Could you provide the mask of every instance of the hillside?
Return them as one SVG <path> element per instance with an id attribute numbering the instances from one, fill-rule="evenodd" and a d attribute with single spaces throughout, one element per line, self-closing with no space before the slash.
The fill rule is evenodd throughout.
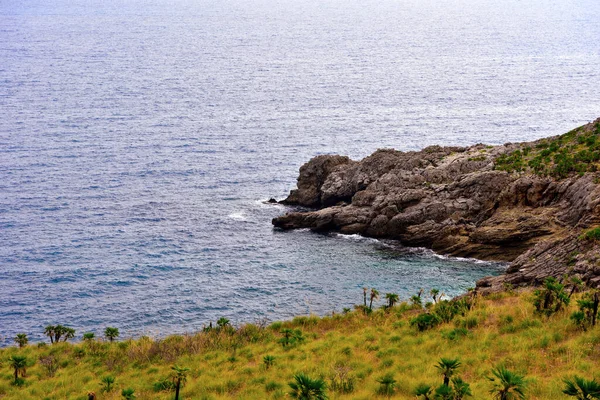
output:
<path id="1" fill-rule="evenodd" d="M 502 366 L 525 377 L 527 399 L 565 399 L 563 379 L 578 375 L 587 379 L 600 378 L 600 368 L 596 361 L 600 353 L 597 327 L 579 326 L 569 317 L 577 308 L 582 294 L 575 293 L 570 305 L 555 313 L 535 312 L 533 292 L 504 292 L 485 297 L 467 296 L 460 303 L 438 302 L 438 306 L 401 303 L 389 308 L 378 308 L 369 313 L 360 305 L 357 310 L 322 318 L 298 317 L 291 321 L 273 323 L 268 326 L 246 325 L 236 329 L 222 322 L 223 327 L 184 336 L 172 336 L 159 340 L 146 337 L 112 343 L 101 339 L 93 339 L 74 344 L 62 343 L 51 345 L 31 344 L 21 349 L 15 347 L 0 349 L 0 398 L 4 400 L 53 399 L 87 399 L 88 391 L 94 391 L 98 399 L 121 399 L 122 390 L 131 387 L 138 399 L 173 399 L 172 365 L 189 368 L 180 399 L 286 399 L 295 374 L 304 373 L 313 379 L 322 378 L 328 387 L 326 392 L 330 399 L 362 399 L 385 398 L 380 381 L 387 375 L 396 382 L 389 391 L 390 398 L 415 399 L 414 392 L 420 384 L 430 385 L 435 389 L 444 381 L 435 366 L 442 357 L 459 360 L 460 365 L 455 374 L 468 384 L 474 399 L 491 398 L 490 391 L 495 386 L 489 379 L 495 367 Z M 15 354 L 27 357 L 26 375 L 15 385 L 9 358 Z M 419 315 L 446 319 L 450 322 L 439 321 L 430 328 L 414 322 Z M 107 376 L 115 377 L 112 391 L 102 392 L 102 379 Z M 447 314 L 449 304 L 459 304 L 454 314 Z M 433 301 L 430 296 L 423 294 L 422 303 Z M 265 356 L 272 356 L 270 366 L 265 361 Z M 356 293 L 361 302 L 363 293 Z"/>

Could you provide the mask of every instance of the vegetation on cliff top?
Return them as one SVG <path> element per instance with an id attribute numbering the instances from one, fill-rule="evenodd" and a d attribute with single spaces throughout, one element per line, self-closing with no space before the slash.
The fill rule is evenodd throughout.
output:
<path id="1" fill-rule="evenodd" d="M 580 127 L 558 137 L 540 140 L 532 144 L 523 144 L 520 148 L 509 153 L 500 155 L 495 161 L 495 169 L 510 172 L 529 172 L 544 176 L 551 176 L 557 178 L 564 178 L 573 173 L 582 174 L 586 172 L 594 172 L 598 170 L 600 159 L 600 122 L 596 122 L 590 129 Z"/>
<path id="2" fill-rule="evenodd" d="M 88 337 L 82 343 L 26 344 L 0 350 L 0 399 L 173 399 L 176 392 L 180 399 L 275 399 L 312 393 L 311 398 L 352 399 L 392 398 L 405 399 L 425 398 L 491 398 L 508 389 L 517 397 L 521 390 L 528 399 L 565 399 L 582 385 L 593 389 L 596 379 L 600 378 L 600 367 L 596 361 L 600 353 L 600 341 L 596 326 L 588 319 L 591 310 L 597 314 L 598 296 L 594 292 L 580 293 L 568 290 L 558 281 L 550 281 L 536 292 L 501 293 L 485 298 L 467 297 L 457 302 L 440 301 L 439 292 L 431 291 L 432 302 L 417 294 L 410 303 L 404 302 L 371 309 L 363 304 L 352 311 L 325 317 L 299 317 L 270 325 L 250 324 L 235 328 L 225 319 L 215 326 L 193 335 L 173 336 L 158 340 L 146 337 L 115 342 Z"/>

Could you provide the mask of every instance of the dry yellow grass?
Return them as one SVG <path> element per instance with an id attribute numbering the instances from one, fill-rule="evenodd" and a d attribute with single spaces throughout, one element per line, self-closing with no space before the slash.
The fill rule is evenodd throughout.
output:
<path id="1" fill-rule="evenodd" d="M 414 399 L 414 390 L 420 382 L 436 386 L 443 382 L 435 365 L 440 357 L 459 358 L 462 364 L 458 374 L 471 385 L 474 399 L 488 399 L 491 385 L 487 378 L 493 366 L 502 365 L 527 377 L 527 399 L 565 399 L 563 379 L 577 374 L 588 379 L 600 378 L 600 338 L 597 327 L 586 332 L 577 329 L 568 317 L 576 305 L 549 318 L 535 315 L 530 292 L 506 293 L 478 300 L 471 311 L 433 329 L 420 332 L 410 326 L 410 319 L 418 312 L 403 304 L 390 311 L 378 310 L 369 315 L 356 312 L 325 317 L 300 317 L 263 328 L 252 325 L 243 326 L 234 332 L 226 330 L 156 340 L 143 338 L 116 343 L 97 342 L 0 349 L 0 399 L 87 399 L 86 392 L 94 391 L 99 399 L 120 399 L 122 388 L 134 388 L 138 399 L 173 399 L 173 391 L 156 391 L 157 382 L 169 379 L 172 364 L 190 368 L 187 382 L 181 393 L 182 399 L 277 399 L 286 397 L 294 374 L 302 372 L 330 383 L 335 374 L 346 373 L 354 380 L 354 392 L 345 394 L 328 389 L 329 399 L 371 399 L 379 397 L 377 379 L 390 372 L 397 381 L 393 399 Z M 30 363 L 24 385 L 15 387 L 8 357 L 19 354 L 27 356 Z M 282 328 L 300 329 L 305 339 L 300 343 L 284 347 L 280 342 Z M 39 360 L 40 356 L 55 356 L 60 366 L 52 378 Z M 115 376 L 114 390 L 107 393 L 101 392 L 101 378 L 108 375 Z M 267 355 L 274 356 L 274 365 L 267 368 L 262 360 Z M 467 333 L 457 328 L 468 326 Z"/>

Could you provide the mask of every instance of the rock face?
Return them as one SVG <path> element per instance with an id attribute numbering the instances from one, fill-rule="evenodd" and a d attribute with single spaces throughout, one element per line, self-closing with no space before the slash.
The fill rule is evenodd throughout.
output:
<path id="1" fill-rule="evenodd" d="M 600 285 L 600 247 L 596 241 L 580 239 L 581 233 L 600 224 L 600 173 L 596 172 L 598 159 L 594 159 L 595 135 L 600 140 L 600 119 L 564 135 L 535 142 L 494 146 L 475 145 L 467 148 L 431 146 L 418 152 L 402 152 L 388 149 L 380 150 L 358 162 L 339 156 L 317 156 L 301 167 L 297 188 L 281 203 L 313 208 L 313 211 L 293 212 L 273 219 L 273 224 L 282 229 L 309 228 L 316 231 L 332 231 L 398 240 L 409 246 L 423 246 L 447 255 L 511 262 L 505 275 L 481 279 L 477 284 L 479 291 L 495 291 L 507 284 L 518 286 L 539 284 L 548 276 L 561 276 L 566 273 L 577 273 L 593 285 Z M 593 141 L 587 164 L 567 163 L 567 173 L 563 173 L 560 154 L 578 153 L 585 144 Z M 542 173 L 536 159 L 549 164 Z"/>

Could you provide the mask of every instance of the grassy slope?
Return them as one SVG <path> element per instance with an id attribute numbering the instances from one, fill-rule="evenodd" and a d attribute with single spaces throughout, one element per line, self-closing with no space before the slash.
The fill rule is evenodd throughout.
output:
<path id="1" fill-rule="evenodd" d="M 378 310 L 368 317 L 358 312 L 324 318 L 302 317 L 262 329 L 250 325 L 231 335 L 224 332 L 181 337 L 176 336 L 160 341 L 142 338 L 113 344 L 102 342 L 57 345 L 41 347 L 30 345 L 23 349 L 7 348 L 0 350 L 0 399 L 86 399 L 86 391 L 95 391 L 100 399 L 119 399 L 121 388 L 134 387 L 138 399 L 172 399 L 172 392 L 156 392 L 153 388 L 154 383 L 169 376 L 171 365 L 176 364 L 191 368 L 188 381 L 182 392 L 183 399 L 263 399 L 284 397 L 294 374 L 303 371 L 314 377 L 323 376 L 328 382 L 337 364 L 349 367 L 356 381 L 354 393 L 343 395 L 328 390 L 331 399 L 373 399 L 379 385 L 376 380 L 386 373 L 392 372 L 398 383 L 395 399 L 413 399 L 412 391 L 420 382 L 438 386 L 442 381 L 434 366 L 440 357 L 459 357 L 463 365 L 458 373 L 470 384 L 475 399 L 489 398 L 490 382 L 486 379 L 492 367 L 501 363 L 513 370 L 526 374 L 529 380 L 528 399 L 559 399 L 567 397 L 561 393 L 564 377 L 579 374 L 589 379 L 600 378 L 600 367 L 596 361 L 600 352 L 598 328 L 585 332 L 576 329 L 568 317 L 576 307 L 573 301 L 570 309 L 548 319 L 534 314 L 530 293 L 517 294 L 503 294 L 477 301 L 476 306 L 465 316 L 426 332 L 418 332 L 408 324 L 417 311 L 399 305 L 389 312 Z M 12 354 L 26 355 L 33 365 L 28 368 L 25 386 L 16 387 L 11 384 L 12 374 L 7 359 Z M 282 326 L 302 329 L 306 340 L 301 344 L 285 348 L 278 342 Z M 60 367 L 54 377 L 49 377 L 37 359 L 52 352 L 59 359 Z M 449 340 L 448 333 L 467 320 L 478 322 L 466 335 Z M 107 375 L 116 376 L 115 390 L 106 394 L 100 393 L 100 378 Z M 266 354 L 275 356 L 275 366 L 265 369 L 262 360 Z"/>
<path id="2" fill-rule="evenodd" d="M 511 172 L 528 172 L 544 176 L 552 176 L 556 178 L 564 178 L 575 172 L 581 175 L 587 172 L 597 172 L 600 166 L 600 119 L 593 123 L 582 126 L 562 135 L 537 141 L 533 143 L 524 143 L 519 146 L 520 148 L 508 154 L 502 155 L 496 159 L 496 169 Z"/>

